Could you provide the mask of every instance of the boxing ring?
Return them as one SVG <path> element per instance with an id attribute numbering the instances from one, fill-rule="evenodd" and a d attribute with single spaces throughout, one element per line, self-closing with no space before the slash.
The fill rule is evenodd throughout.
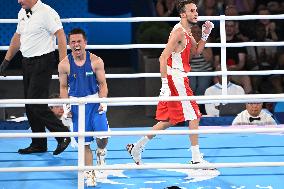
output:
<path id="1" fill-rule="evenodd" d="M 45 99 L 41 100 L 29 99 L 0 99 L 0 107 L 22 107 L 25 103 L 34 104 L 60 104 L 64 103 L 79 104 L 79 120 L 81 124 L 78 133 L 31 133 L 27 131 L 6 131 L 0 133 L 0 159 L 1 163 L 0 170 L 0 188 L 31 188 L 35 187 L 46 188 L 84 188 L 84 181 L 83 170 L 97 169 L 97 188 L 113 188 L 134 189 L 163 188 L 171 186 L 177 186 L 181 188 L 214 188 L 218 189 L 229 188 L 265 188 L 269 189 L 284 188 L 284 142 L 283 138 L 284 126 L 279 124 L 277 128 L 268 126 L 254 128 L 240 127 L 236 128 L 212 126 L 208 127 L 202 127 L 197 131 L 188 131 L 186 127 L 173 127 L 166 131 L 150 131 L 150 128 L 118 128 L 108 132 L 84 132 L 84 103 L 105 102 L 110 106 L 151 105 L 156 104 L 160 100 L 196 100 L 200 103 L 208 103 L 221 102 L 228 103 L 262 101 L 269 102 L 284 101 L 284 94 L 240 95 L 226 95 L 227 82 L 222 82 L 223 87 L 222 96 L 168 97 L 131 97 L 96 99 Z M 221 47 L 221 71 L 215 72 L 195 72 L 188 75 L 208 76 L 222 75 L 223 81 L 227 81 L 227 75 L 259 75 L 284 74 L 284 70 L 252 71 L 226 71 L 226 47 L 249 46 L 284 46 L 284 42 L 269 42 L 225 43 L 225 20 L 262 19 L 283 19 L 284 15 L 234 16 L 227 17 L 222 15 L 217 17 L 199 17 L 199 20 L 220 20 L 221 44 L 208 43 L 207 47 Z M 78 150 L 69 146 L 66 151 L 58 156 L 54 156 L 49 153 L 26 155 L 18 155 L 17 149 L 28 145 L 31 137 L 53 137 L 55 136 L 79 136 Z M 106 136 L 112 136 L 108 145 L 107 165 L 99 167 L 95 166 L 84 166 L 84 136 Z M 135 141 L 141 135 L 150 134 L 159 134 L 151 141 L 142 155 L 145 164 L 138 166 L 134 163 L 125 149 L 126 144 Z M 213 163 L 209 165 L 188 164 L 191 158 L 189 150 L 188 137 L 183 135 L 194 134 L 200 133 L 200 146 L 206 160 Z M 154 18 L 92 18 L 62 19 L 63 22 L 131 22 L 154 21 L 177 21 L 179 18 Z M 164 48 L 164 44 L 130 44 L 128 45 L 88 45 L 87 49 L 113 49 L 142 48 Z M 161 77 L 158 73 L 139 73 L 135 74 L 107 74 L 106 78 L 122 78 Z M 53 150 L 56 146 L 56 141 L 52 138 L 48 138 L 49 150 Z M 0 77 L 1 80 L 19 80 L 23 78 L 16 76 Z M 16 19 L 0 19 L 0 23 L 16 23 Z M 218 170 L 201 170 L 201 168 L 214 167 Z M 7 50 L 8 46 L 1 46 L 0 50 Z M 56 75 L 52 79 L 59 79 Z"/>

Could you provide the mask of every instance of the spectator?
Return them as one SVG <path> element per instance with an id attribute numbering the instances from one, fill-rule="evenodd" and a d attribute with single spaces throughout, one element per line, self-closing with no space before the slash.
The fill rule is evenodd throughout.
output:
<path id="1" fill-rule="evenodd" d="M 272 14 L 281 14 L 282 10 L 281 11 L 281 6 L 280 2 L 271 0 L 271 2 L 270 0 L 267 4 L 267 8 L 271 13 Z"/>
<path id="2" fill-rule="evenodd" d="M 274 14 L 277 14 L 278 10 L 279 11 L 281 12 L 283 1 L 284 0 L 256 0 L 255 2 L 256 6 L 255 4 L 255 9 L 258 10 L 261 8 L 265 8 L 266 6 L 270 11 L 274 11 L 270 13 Z"/>
<path id="3" fill-rule="evenodd" d="M 239 13 L 236 6 L 234 4 L 232 5 L 227 5 L 225 8 L 225 15 L 228 16 L 238 16 L 239 14 Z"/>
<path id="4" fill-rule="evenodd" d="M 176 8 L 175 4 L 175 0 L 158 0 L 156 6 L 156 8 L 157 16 L 164 17 L 179 17 L 179 14 Z M 175 24 L 175 22 L 169 21 L 168 23 L 172 28 Z"/>
<path id="5" fill-rule="evenodd" d="M 267 3 L 267 8 L 271 14 L 283 14 L 284 12 L 284 2 L 279 0 L 280 1 L 272 0 L 268 2 Z M 273 22 L 275 22 L 276 26 L 276 32 L 278 39 L 278 41 L 283 41 L 284 39 L 284 24 L 283 19 L 274 19 Z M 277 48 L 283 49 L 284 47 L 282 46 L 281 46 Z M 282 3 L 282 7 L 281 5 Z"/>
<path id="6" fill-rule="evenodd" d="M 284 52 L 278 52 L 276 56 L 277 68 L 277 69 L 282 70 L 284 70 Z M 277 85 L 273 85 L 276 87 L 276 91 L 279 91 L 279 93 L 283 93 L 284 91 L 284 75 L 280 75 L 280 81 L 278 82 L 281 82 Z"/>
<path id="7" fill-rule="evenodd" d="M 276 31 L 276 23 L 271 21 L 272 20 L 266 19 L 262 19 L 258 21 L 263 24 L 264 24 L 266 32 L 266 33 L 265 37 L 272 40 L 273 41 L 278 41 L 278 35 Z M 265 7 L 266 8 L 261 8 L 258 10 L 258 14 L 261 15 L 269 15 L 271 14 L 269 10 Z"/>
<path id="8" fill-rule="evenodd" d="M 224 14 L 223 13 L 222 9 L 219 9 L 218 5 L 216 0 L 203 0 L 201 4 L 200 2 L 198 9 L 199 9 L 199 15 L 202 16 L 218 16 L 222 14 Z M 216 20 L 217 21 L 213 21 L 214 26 L 216 26 L 213 28 L 219 32 L 220 22 Z"/>
<path id="9" fill-rule="evenodd" d="M 246 66 L 248 70 L 271 70 L 276 69 L 277 64 L 276 63 L 276 54 L 277 48 L 272 46 L 251 46 L 246 48 L 248 53 Z M 278 75 L 272 75 L 270 76 L 251 76 L 252 85 L 254 89 L 254 90 L 259 91 L 262 93 L 281 93 L 281 91 L 275 91 L 280 88 L 276 85 L 279 85 L 281 77 Z M 251 41 L 258 42 L 270 42 L 273 40 L 266 38 L 266 33 L 265 26 L 261 23 L 257 23 L 255 29 L 255 37 L 256 38 Z M 270 87 L 273 86 L 272 88 Z"/>
<path id="10" fill-rule="evenodd" d="M 242 15 L 250 14 L 254 11 L 255 7 L 255 0 L 226 0 L 225 4 L 227 5 L 225 6 L 234 5 L 237 7 L 238 12 Z"/>
<path id="11" fill-rule="evenodd" d="M 215 0 L 203 0 L 201 5 L 200 3 L 199 5 L 199 15 L 204 16 L 218 16 L 222 14 L 222 10 L 220 10 L 217 3 L 219 3 Z"/>
<path id="12" fill-rule="evenodd" d="M 247 21 L 243 20 L 241 21 L 234 21 L 235 23 L 235 34 L 237 38 L 244 42 L 250 41 L 249 40 L 249 35 L 251 32 L 249 31 L 253 30 L 253 31 L 255 30 L 251 28 L 253 27 L 248 27 L 251 26 L 251 21 L 249 20 Z M 227 5 L 225 9 L 225 15 L 228 16 L 238 16 L 239 14 L 239 13 L 236 6 L 234 5 Z"/>
<path id="13" fill-rule="evenodd" d="M 246 53 L 246 48 L 242 47 L 229 47 L 225 50 L 227 50 L 226 59 L 227 68 L 233 71 L 240 71 L 244 70 L 245 65 L 246 61 L 246 57 L 247 51 Z M 232 43 L 241 42 L 241 40 L 236 37 L 236 33 L 235 22 L 233 21 L 226 21 L 225 25 L 226 33 L 226 39 L 227 43 Z M 232 76 L 231 81 L 235 82 L 236 84 L 241 85 L 244 89 L 246 93 L 250 93 L 252 90 L 251 81 L 249 76 Z M 214 60 L 214 66 L 216 69 L 219 65 L 220 67 L 221 59 L 221 52 L 219 48 L 213 48 Z"/>
<path id="14" fill-rule="evenodd" d="M 216 84 L 206 89 L 204 96 L 211 95 L 221 95 L 222 93 L 222 76 L 217 76 L 216 78 L 217 82 Z M 231 82 L 230 83 L 231 77 L 232 76 L 228 76 L 227 82 L 228 80 L 227 89 L 227 94 L 230 95 L 241 95 L 245 94 L 244 90 L 242 87 Z M 219 116 L 220 112 L 220 103 L 217 103 L 213 104 L 205 104 L 205 108 L 207 115 L 212 116 Z M 220 70 L 220 66 L 216 69 L 219 71 Z"/>
<path id="15" fill-rule="evenodd" d="M 175 4 L 175 0 L 158 0 L 156 6 L 157 15 L 161 17 L 179 17 L 179 13 L 177 11 Z"/>
<path id="16" fill-rule="evenodd" d="M 247 103 L 246 106 L 246 110 L 242 111 L 241 113 L 237 115 L 235 119 L 233 120 L 232 125 L 257 125 L 261 126 L 270 125 L 277 125 L 276 121 L 272 118 L 273 117 L 262 109 L 263 103 L 259 102 L 253 102 L 251 103 Z"/>

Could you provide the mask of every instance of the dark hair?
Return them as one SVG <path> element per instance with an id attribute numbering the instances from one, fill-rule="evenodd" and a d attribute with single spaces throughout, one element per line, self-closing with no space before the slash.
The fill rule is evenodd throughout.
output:
<path id="1" fill-rule="evenodd" d="M 236 21 L 234 20 L 227 20 L 226 19 L 225 24 L 231 22 L 235 25 L 236 25 Z"/>
<path id="2" fill-rule="evenodd" d="M 186 12 L 185 11 L 185 5 L 193 3 L 194 4 L 195 4 L 197 3 L 193 0 L 176 0 L 176 8 L 179 14 Z"/>
<path id="3" fill-rule="evenodd" d="M 59 93 L 53 93 L 48 97 L 51 99 L 59 99 L 60 97 Z M 56 106 L 58 105 L 54 104 L 53 105 L 49 105 L 50 110 L 51 109 L 55 107 Z"/>
<path id="4" fill-rule="evenodd" d="M 260 11 L 268 11 L 270 14 L 270 10 L 265 6 L 263 7 L 258 8 L 257 12 L 259 15 Z"/>
<path id="5" fill-rule="evenodd" d="M 50 95 L 49 98 L 51 99 L 55 99 L 60 98 L 60 95 L 58 93 L 54 93 Z"/>
<path id="6" fill-rule="evenodd" d="M 233 5 L 227 5 L 225 8 L 225 10 L 232 9 L 237 9 L 236 5 L 232 4 Z"/>
<path id="7" fill-rule="evenodd" d="M 70 36 L 76 34 L 82 34 L 85 41 L 86 40 L 87 40 L 86 34 L 84 30 L 80 28 L 75 28 L 71 30 L 68 34 L 68 42 L 70 40 Z"/>

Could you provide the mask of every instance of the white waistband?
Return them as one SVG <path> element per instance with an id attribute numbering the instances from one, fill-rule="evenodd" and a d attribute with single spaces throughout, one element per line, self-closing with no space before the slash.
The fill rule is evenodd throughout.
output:
<path id="1" fill-rule="evenodd" d="M 99 97 L 98 93 L 97 93 L 83 97 L 86 98 L 99 98 Z M 81 97 L 77 97 L 69 96 L 69 98 L 83 98 Z"/>

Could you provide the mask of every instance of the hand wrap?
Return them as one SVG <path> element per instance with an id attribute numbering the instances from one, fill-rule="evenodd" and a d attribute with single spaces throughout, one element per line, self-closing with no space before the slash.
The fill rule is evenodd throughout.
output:
<path id="1" fill-rule="evenodd" d="M 211 32 L 214 27 L 214 24 L 212 22 L 208 21 L 206 21 L 202 26 L 202 35 L 201 39 L 204 41 L 208 41 L 207 40 Z"/>
<path id="2" fill-rule="evenodd" d="M 169 97 L 170 95 L 170 90 L 168 85 L 168 81 L 167 78 L 161 78 L 162 84 L 162 86 L 160 90 L 160 95 L 158 96 L 163 97 Z"/>

